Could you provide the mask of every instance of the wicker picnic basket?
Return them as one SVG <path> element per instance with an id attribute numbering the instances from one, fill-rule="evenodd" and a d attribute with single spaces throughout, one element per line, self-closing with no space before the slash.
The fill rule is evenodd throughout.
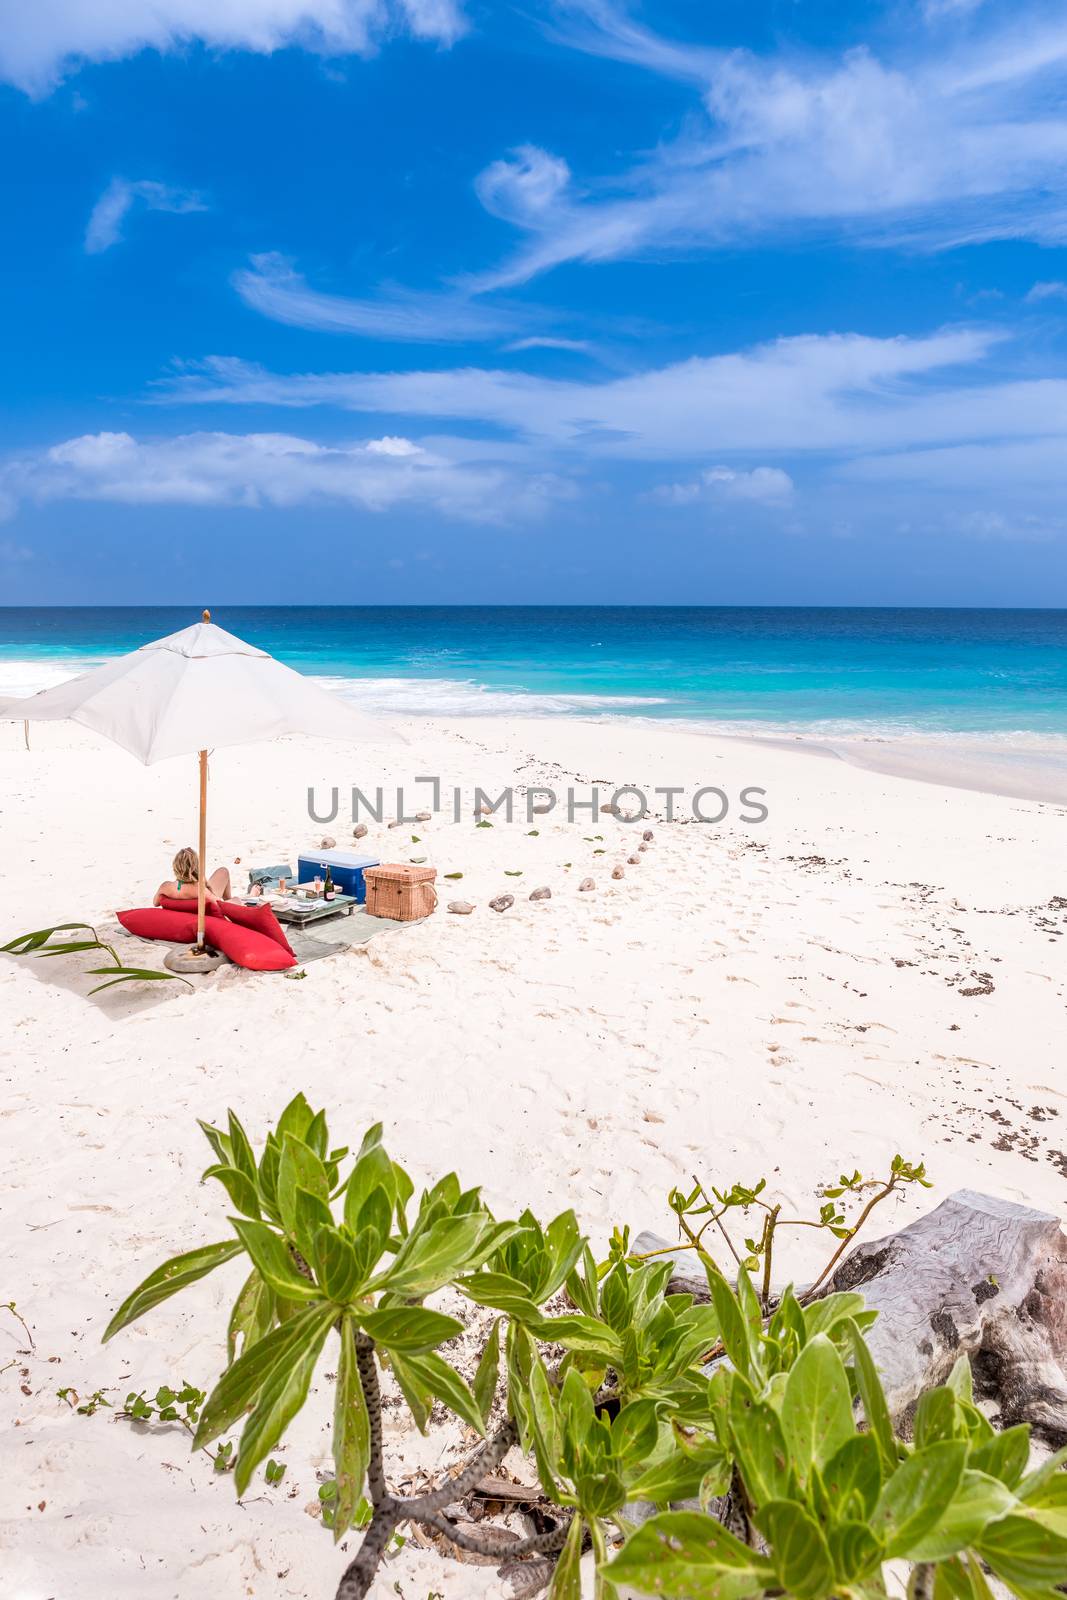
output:
<path id="1" fill-rule="evenodd" d="M 435 867 L 398 864 L 382 864 L 365 869 L 366 895 L 366 912 L 370 915 L 402 921 L 418 920 L 429 916 L 437 905 L 437 895 L 433 885 L 436 875 Z"/>

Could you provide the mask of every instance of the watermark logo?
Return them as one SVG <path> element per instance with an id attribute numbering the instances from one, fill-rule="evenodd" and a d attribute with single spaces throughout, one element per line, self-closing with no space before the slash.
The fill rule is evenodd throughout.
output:
<path id="1" fill-rule="evenodd" d="M 573 824 L 580 814 L 591 818 L 607 812 L 623 822 L 640 822 L 654 812 L 668 822 L 687 821 L 719 825 L 732 815 L 740 822 L 751 827 L 767 821 L 766 789 L 751 784 L 741 788 L 734 798 L 720 786 L 704 786 L 694 789 L 681 785 L 656 786 L 646 791 L 630 784 L 611 790 L 595 785 L 587 788 L 532 786 L 517 790 L 508 785 L 495 794 L 476 785 L 472 792 L 454 785 L 446 789 L 440 776 L 415 777 L 414 785 L 428 785 L 431 791 L 413 802 L 403 785 L 388 792 L 396 805 L 386 807 L 386 791 L 380 786 L 369 795 L 353 785 L 350 792 L 351 821 L 383 823 L 387 815 L 401 823 L 416 822 L 419 812 L 447 813 L 455 823 L 472 814 L 499 817 L 510 823 L 519 818 L 528 824 L 552 814 Z M 332 786 L 327 797 L 309 786 L 307 793 L 308 815 L 315 824 L 335 823 L 341 812 L 341 789 Z"/>

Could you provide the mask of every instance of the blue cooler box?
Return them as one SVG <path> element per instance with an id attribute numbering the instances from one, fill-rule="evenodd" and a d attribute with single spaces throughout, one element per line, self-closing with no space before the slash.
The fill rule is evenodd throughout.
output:
<path id="1" fill-rule="evenodd" d="M 359 904 L 365 903 L 366 891 L 364 872 L 366 868 L 380 865 L 379 858 L 362 855 L 353 852 L 332 849 L 313 854 L 299 854 L 298 859 L 298 883 L 312 882 L 316 877 L 324 878 L 326 866 L 329 865 L 332 879 L 338 891 L 344 895 L 353 896 Z"/>

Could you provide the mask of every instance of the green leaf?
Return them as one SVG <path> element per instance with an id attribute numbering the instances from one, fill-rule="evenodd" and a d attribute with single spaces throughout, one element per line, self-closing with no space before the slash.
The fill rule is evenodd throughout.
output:
<path id="1" fill-rule="evenodd" d="M 299 1186 L 295 1190 L 292 1215 L 293 1225 L 292 1233 L 300 1253 L 310 1266 L 314 1262 L 316 1238 L 321 1230 L 334 1228 L 333 1216 L 327 1203 L 320 1197 Z"/>
<path id="2" fill-rule="evenodd" d="M 506 1274 L 494 1272 L 480 1272 L 460 1279 L 456 1285 L 465 1295 L 476 1303 L 500 1311 L 517 1320 L 530 1323 L 540 1320 L 541 1314 L 538 1306 L 530 1297 L 527 1287 L 523 1282 Z"/>
<path id="3" fill-rule="evenodd" d="M 854 1435 L 843 1444 L 826 1465 L 821 1474 L 823 1487 L 831 1514 L 837 1519 L 862 1520 L 870 1517 L 878 1500 L 882 1483 L 881 1459 L 877 1443 L 870 1433 Z"/>
<path id="4" fill-rule="evenodd" d="M 106 1342 L 117 1332 L 163 1301 L 204 1276 L 216 1267 L 241 1253 L 241 1244 L 236 1241 L 227 1241 L 198 1248 L 171 1259 L 158 1268 L 132 1292 L 113 1315 L 102 1337 L 102 1342 Z"/>
<path id="5" fill-rule="evenodd" d="M 391 1266 L 371 1285 L 407 1296 L 421 1296 L 433 1292 L 459 1275 L 477 1266 L 520 1229 L 517 1223 L 493 1223 L 484 1211 L 460 1215 L 440 1218 L 422 1233 L 412 1233 L 401 1248 Z"/>
<path id="6" fill-rule="evenodd" d="M 916 1452 L 899 1465 L 884 1487 L 872 1519 L 873 1531 L 884 1540 L 888 1557 L 906 1557 L 914 1546 L 935 1527 L 960 1484 L 968 1446 L 962 1441 L 944 1441 Z"/>
<path id="7" fill-rule="evenodd" d="M 355 1233 L 357 1229 L 360 1213 L 368 1198 L 377 1191 L 382 1191 L 388 1206 L 390 1222 L 397 1192 L 396 1179 L 392 1162 L 381 1144 L 382 1124 L 375 1124 L 365 1136 L 355 1165 L 346 1185 L 344 1208 L 345 1224 Z"/>
<path id="8" fill-rule="evenodd" d="M 435 1398 L 441 1401 L 457 1416 L 477 1432 L 484 1435 L 485 1429 L 480 1410 L 473 1394 L 463 1378 L 436 1352 L 420 1356 L 405 1356 L 405 1364 L 408 1372 Z"/>
<path id="9" fill-rule="evenodd" d="M 204 1179 L 215 1178 L 221 1183 L 234 1207 L 245 1216 L 256 1220 L 260 1219 L 260 1209 L 256 1187 L 243 1172 L 232 1166 L 215 1165 L 208 1168 L 204 1174 Z"/>
<path id="10" fill-rule="evenodd" d="M 788 1374 L 781 1414 L 783 1432 L 802 1482 L 807 1479 L 811 1466 L 826 1463 L 856 1431 L 848 1378 L 839 1353 L 826 1334 L 820 1333 L 810 1338 Z"/>
<path id="11" fill-rule="evenodd" d="M 290 1300 L 308 1301 L 322 1298 L 320 1289 L 299 1273 L 285 1241 L 265 1223 L 238 1218 L 230 1218 L 243 1245 L 265 1281 L 277 1295 Z"/>
<path id="12" fill-rule="evenodd" d="M 304 1339 L 276 1364 L 259 1391 L 255 1407 L 241 1434 L 235 1469 L 235 1486 L 238 1496 L 243 1494 L 257 1465 L 275 1448 L 289 1423 L 304 1404 L 316 1362 L 335 1318 L 335 1308 L 321 1305 L 315 1308 L 317 1319 L 309 1323 Z M 265 1340 L 250 1353 L 253 1360 L 257 1351 L 264 1348 Z"/>
<path id="13" fill-rule="evenodd" d="M 853 1320 L 845 1323 L 852 1348 L 855 1376 L 868 1427 L 877 1442 L 885 1470 L 890 1474 L 895 1468 L 900 1455 L 883 1388 L 868 1346 L 859 1328 Z"/>
<path id="14" fill-rule="evenodd" d="M 274 1295 L 257 1270 L 255 1267 L 245 1282 L 232 1309 L 227 1335 L 227 1364 L 232 1364 L 236 1355 L 238 1336 L 241 1340 L 241 1354 L 245 1353 L 271 1330 L 274 1312 Z"/>
<path id="15" fill-rule="evenodd" d="M 337 1304 L 343 1305 L 350 1302 L 360 1287 L 363 1279 L 357 1254 L 348 1238 L 334 1226 L 320 1228 L 315 1235 L 312 1251 L 318 1278 L 328 1297 Z"/>
<path id="16" fill-rule="evenodd" d="M 225 1372 L 204 1405 L 193 1443 L 195 1448 L 201 1448 L 229 1430 L 255 1402 L 268 1381 L 283 1367 L 287 1372 L 300 1353 L 313 1347 L 319 1349 L 330 1326 L 337 1316 L 337 1308 L 321 1300 L 303 1308 L 242 1354 Z"/>
<path id="17" fill-rule="evenodd" d="M 973 1402 L 973 1377 L 969 1357 L 965 1354 L 961 1354 L 957 1359 L 946 1381 L 946 1386 L 958 1399 L 968 1402 Z"/>
<path id="18" fill-rule="evenodd" d="M 420 1432 L 425 1435 L 432 1408 L 432 1392 L 423 1375 L 411 1368 L 409 1358 L 401 1356 L 394 1351 L 389 1353 L 389 1362 L 395 1378 Z"/>
<path id="19" fill-rule="evenodd" d="M 581 1600 L 580 1561 L 582 1549 L 583 1522 L 580 1514 L 574 1514 L 566 1540 L 554 1570 L 548 1600 Z"/>
<path id="20" fill-rule="evenodd" d="M 666 1507 L 672 1502 L 699 1496 L 706 1498 L 724 1492 L 729 1486 L 732 1463 L 730 1456 L 718 1445 L 710 1443 L 703 1449 L 692 1453 L 679 1450 L 650 1466 L 627 1486 L 628 1499 L 647 1500 Z"/>
<path id="21" fill-rule="evenodd" d="M 360 1321 L 365 1332 L 386 1350 L 395 1350 L 405 1355 L 420 1354 L 429 1351 L 463 1331 L 463 1324 L 453 1317 L 422 1307 L 414 1306 L 393 1308 L 360 1313 Z"/>
<path id="22" fill-rule="evenodd" d="M 94 935 L 94 943 L 98 944 L 95 931 L 89 924 L 78 922 L 65 924 L 17 936 L 0 947 L 0 952 L 21 954 L 30 953 L 48 941 L 54 933 L 79 929 L 86 930 Z"/>
<path id="23" fill-rule="evenodd" d="M 298 1189 L 303 1189 L 327 1205 L 329 1200 L 329 1183 L 324 1164 L 310 1147 L 291 1133 L 286 1133 L 282 1141 L 277 1184 L 277 1203 L 286 1232 L 295 1240 L 297 1219 L 296 1194 Z"/>
<path id="24" fill-rule="evenodd" d="M 473 1391 L 478 1410 L 483 1422 L 486 1426 L 494 1403 L 498 1384 L 500 1359 L 499 1336 L 500 1319 L 496 1318 L 492 1324 L 474 1376 Z"/>
<path id="25" fill-rule="evenodd" d="M 603 1356 L 609 1364 L 623 1360 L 623 1341 L 606 1324 L 596 1319 L 576 1314 L 539 1319 L 531 1324 L 531 1331 L 540 1339 L 561 1344 L 571 1350 Z"/>
<path id="26" fill-rule="evenodd" d="M 925 1535 L 909 1544 L 909 1559 L 919 1561 L 935 1561 L 944 1559 L 972 1546 L 987 1527 L 1014 1509 L 1019 1504 L 1010 1489 L 996 1479 L 980 1472 L 965 1470 L 960 1485 L 950 1503 L 943 1508 L 935 1526 Z"/>
<path id="27" fill-rule="evenodd" d="M 997 1479 L 1011 1489 L 1018 1489 L 1028 1466 L 1030 1447 L 1030 1427 L 1026 1424 L 1019 1424 L 994 1435 L 984 1443 L 972 1448 L 968 1458 L 968 1467 Z"/>
<path id="28" fill-rule="evenodd" d="M 333 1528 L 335 1542 L 339 1541 L 352 1525 L 361 1496 L 370 1456 L 370 1424 L 358 1369 L 356 1346 L 356 1321 L 347 1311 L 342 1318 L 340 1333 L 340 1355 L 336 1380 L 333 1437 L 333 1453 L 337 1490 Z"/>
<path id="29" fill-rule="evenodd" d="M 241 1171 L 254 1186 L 257 1176 L 257 1167 L 250 1143 L 243 1127 L 233 1111 L 229 1109 L 228 1114 L 229 1137 L 231 1156 L 231 1164 Z"/>
<path id="30" fill-rule="evenodd" d="M 880 1571 L 881 1546 L 867 1524 L 854 1521 L 845 1521 L 829 1525 L 826 1536 L 835 1575 L 839 1582 L 848 1583 L 869 1573 L 873 1576 Z"/>
<path id="31" fill-rule="evenodd" d="M 636 1468 L 654 1452 L 659 1436 L 658 1403 L 650 1397 L 630 1401 L 623 1405 L 611 1424 L 611 1443 L 614 1454 L 624 1467 Z"/>
<path id="32" fill-rule="evenodd" d="M 769 1562 L 733 1536 L 718 1521 L 696 1512 L 661 1512 L 632 1534 L 615 1560 L 599 1569 L 613 1585 L 627 1585 L 665 1600 L 750 1600 L 774 1584 L 775 1574 Z"/>
<path id="33" fill-rule="evenodd" d="M 722 1274 L 705 1263 L 706 1273 L 723 1344 L 735 1368 L 746 1378 L 752 1375 L 752 1346 L 749 1326 L 741 1311 L 737 1298 Z"/>
<path id="34" fill-rule="evenodd" d="M 924 1392 L 920 1397 L 916 1410 L 914 1426 L 914 1440 L 916 1447 L 921 1449 L 928 1445 L 957 1436 L 957 1425 L 958 1413 L 956 1397 L 950 1388 L 943 1386 Z"/>
<path id="35" fill-rule="evenodd" d="M 1044 1526 L 1029 1516 L 1011 1514 L 992 1524 L 975 1543 L 975 1549 L 996 1575 L 1018 1591 L 1051 1592 L 1053 1586 L 1062 1584 L 1067 1573 L 1067 1538 Z"/>
<path id="36" fill-rule="evenodd" d="M 731 1388 L 728 1413 L 728 1426 L 738 1460 L 738 1466 L 748 1495 L 755 1505 L 789 1497 L 792 1486 L 791 1466 L 781 1419 L 771 1404 L 755 1400 L 750 1385 L 743 1379 L 737 1378 Z"/>
<path id="37" fill-rule="evenodd" d="M 839 1292 L 825 1296 L 804 1307 L 802 1312 L 805 1328 L 809 1338 L 821 1333 L 827 1333 L 846 1319 L 853 1318 L 865 1308 L 863 1296 L 854 1292 Z"/>
<path id="38" fill-rule="evenodd" d="M 834 1573 L 829 1550 L 819 1525 L 807 1510 L 796 1501 L 780 1500 L 770 1502 L 758 1512 L 757 1523 L 769 1541 L 772 1559 L 779 1581 L 794 1600 L 814 1600 L 830 1591 Z"/>
<path id="39" fill-rule="evenodd" d="M 275 1131 L 275 1137 L 280 1150 L 286 1134 L 292 1134 L 298 1139 L 304 1139 L 313 1119 L 311 1108 L 303 1093 L 299 1092 L 283 1110 Z"/>

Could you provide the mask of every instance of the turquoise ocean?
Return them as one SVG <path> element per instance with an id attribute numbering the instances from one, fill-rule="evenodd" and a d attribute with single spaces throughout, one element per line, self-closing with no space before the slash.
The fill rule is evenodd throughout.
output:
<path id="1" fill-rule="evenodd" d="M 372 708 L 398 715 L 592 715 L 673 719 L 762 734 L 933 736 L 955 734 L 1054 742 L 1067 736 L 1067 610 L 615 607 L 222 607 L 213 610 L 214 621 Z M 199 619 L 193 608 L 0 608 L 0 695 L 30 693 Z"/>

